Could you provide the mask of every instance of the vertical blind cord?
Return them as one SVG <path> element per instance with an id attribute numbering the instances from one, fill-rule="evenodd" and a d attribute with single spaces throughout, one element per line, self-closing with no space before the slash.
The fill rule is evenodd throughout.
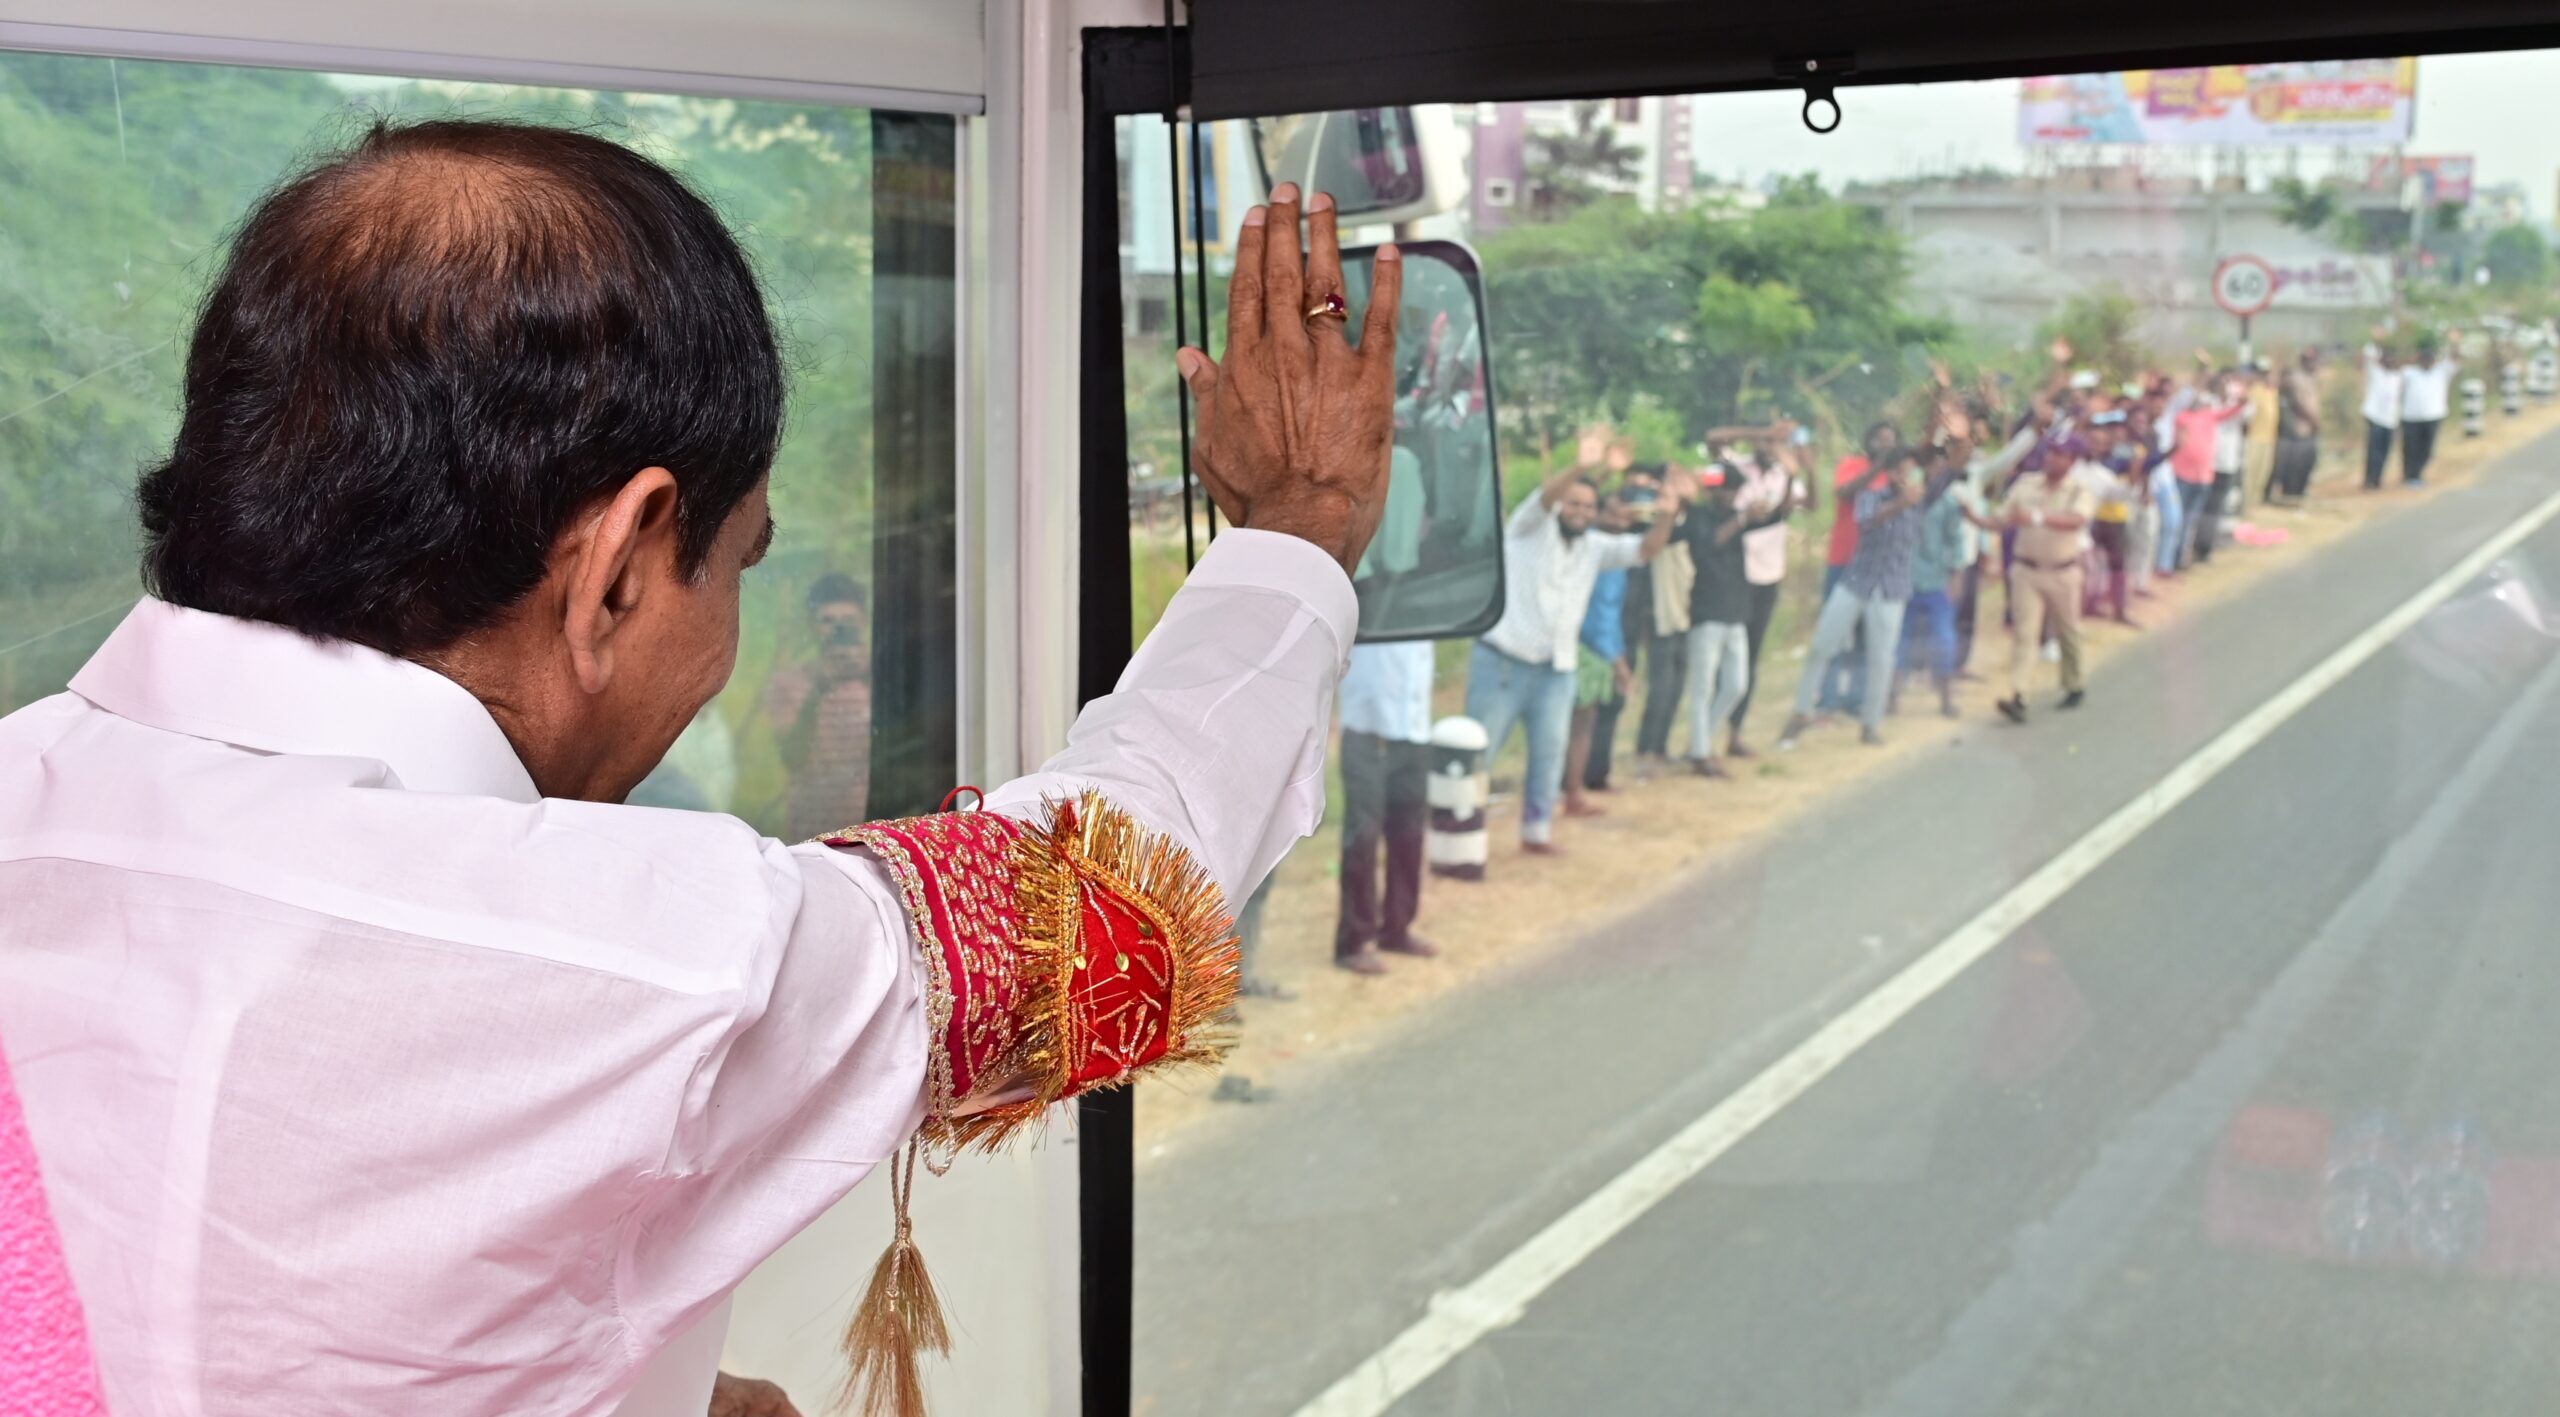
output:
<path id="1" fill-rule="evenodd" d="M 1186 343 L 1188 325 L 1184 284 L 1184 234 L 1178 69 L 1174 58 L 1174 0 L 1163 0 L 1167 107 L 1163 116 L 1167 131 L 1169 210 L 1172 241 L 1172 275 L 1175 339 L 1178 347 Z M 1187 380 L 1176 378 L 1186 571 L 1197 562 L 1194 520 L 1194 475 L 1191 439 L 1191 408 Z M 1206 351 L 1205 335 L 1200 345 Z"/>
<path id="2" fill-rule="evenodd" d="M 1192 230 L 1200 243 L 1193 269 L 1195 284 L 1195 306 L 1199 313 L 1200 349 L 1208 354 L 1212 327 L 1207 265 L 1207 242 L 1209 234 L 1206 224 L 1204 193 L 1204 164 L 1199 121 L 1195 117 L 1190 124 Z M 1218 531 L 1219 515 L 1214 499 L 1204 498 L 1209 541 L 1213 544 Z"/>

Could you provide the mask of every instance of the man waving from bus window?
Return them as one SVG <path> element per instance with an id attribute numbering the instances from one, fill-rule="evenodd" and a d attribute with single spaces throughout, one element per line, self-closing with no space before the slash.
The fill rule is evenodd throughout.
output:
<path id="1" fill-rule="evenodd" d="M 711 209 L 664 168 L 601 138 L 542 127 L 451 121 L 384 127 L 287 181 L 248 215 L 193 332 L 175 446 L 139 483 L 146 597 L 62 693 L 0 721 L 0 1036 L 114 1414 L 705 1412 L 729 1293 L 755 1265 L 885 1161 L 911 1176 L 911 1144 L 993 1144 L 1077 1090 L 1213 1052 L 1207 1028 L 1235 987 L 1226 917 L 1321 812 L 1326 722 L 1357 616 L 1349 576 L 1379 519 L 1388 469 L 1398 263 L 1383 250 L 1363 341 L 1348 343 L 1331 204 L 1283 187 L 1240 235 L 1226 364 L 1181 356 L 1205 411 L 1203 478 L 1230 521 L 1109 696 L 1088 705 L 1058 756 L 969 809 L 776 843 L 731 817 L 620 805 L 733 669 L 742 579 L 773 537 L 766 491 L 785 406 L 784 368 L 756 275 Z M 912 1349 L 930 1342 L 904 1225 L 852 1337 L 858 1369 L 911 1409 Z"/>

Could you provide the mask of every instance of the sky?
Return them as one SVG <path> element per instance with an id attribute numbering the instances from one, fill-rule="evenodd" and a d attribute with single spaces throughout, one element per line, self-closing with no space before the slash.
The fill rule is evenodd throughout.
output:
<path id="1" fill-rule="evenodd" d="M 1829 136 L 1810 133 L 1800 121 L 1801 94 L 1776 92 L 1704 95 L 1693 99 L 1693 150 L 1700 169 L 1718 178 L 1755 183 L 1767 175 L 1817 171 L 1830 181 L 1886 179 L 1982 164 L 2013 169 L 2023 164 L 2025 149 L 2016 141 L 2018 81 L 2002 80 L 1953 84 L 1855 87 L 1842 89 L 1843 125 Z M 2551 122 L 2553 92 L 2560 91 L 2560 50 L 2422 57 L 2419 62 L 2418 109 L 2409 151 L 2414 154 L 2472 155 L 2480 184 L 2520 183 L 2538 217 L 2552 219 L 2560 168 L 2560 123 Z"/>

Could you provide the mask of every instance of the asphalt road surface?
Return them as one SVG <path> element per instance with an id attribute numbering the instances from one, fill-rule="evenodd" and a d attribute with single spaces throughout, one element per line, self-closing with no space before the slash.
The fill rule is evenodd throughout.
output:
<path id="1" fill-rule="evenodd" d="M 1394 1398 L 1352 1410 L 1421 1414 L 1975 1414 L 2545 1412 L 2560 1381 L 2560 799 L 2560 582 L 2558 521 L 2304 706 L 1776 1114 Z M 1293 1414 L 1673 1135 L 2560 489 L 2560 435 L 2122 652 L 2096 678 L 2088 707 L 2016 730 L 1987 725 L 1860 788 L 1572 950 L 1438 1007 L 1401 1040 L 1307 1076 L 1215 1138 L 1139 1169 L 1137 1383 L 1141 1414 Z"/>

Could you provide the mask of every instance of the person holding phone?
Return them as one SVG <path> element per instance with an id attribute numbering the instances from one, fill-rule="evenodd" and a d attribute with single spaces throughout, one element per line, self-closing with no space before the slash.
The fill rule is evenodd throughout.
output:
<path id="1" fill-rule="evenodd" d="M 1863 636 L 1864 646 L 1859 712 L 1862 744 L 1882 744 L 1881 724 L 1912 580 L 1922 489 L 1912 467 L 1912 455 L 1898 444 L 1881 454 L 1850 504 L 1856 528 L 1855 550 L 1822 606 L 1792 715 L 1781 733 L 1779 748 L 1789 751 L 1810 727 L 1830 661 Z"/>
<path id="2" fill-rule="evenodd" d="M 1749 536 L 1778 527 L 1793 510 L 1791 498 L 1747 508 L 1742 502 L 1746 474 L 1733 462 L 1724 460 L 1699 473 L 1699 495 L 1685 510 L 1680 533 L 1697 571 L 1692 588 L 1688 656 L 1689 757 L 1692 772 L 1711 779 L 1730 776 L 1716 752 L 1716 732 L 1730 721 L 1749 687 L 1752 670 L 1747 627 L 1755 591 L 1749 576 Z"/>

